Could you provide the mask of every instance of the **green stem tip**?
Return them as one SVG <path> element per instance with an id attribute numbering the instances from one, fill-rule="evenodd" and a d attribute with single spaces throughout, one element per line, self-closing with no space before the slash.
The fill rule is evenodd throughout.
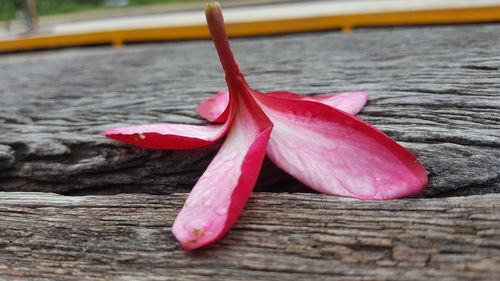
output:
<path id="1" fill-rule="evenodd" d="M 212 1 L 210 2 L 205 5 L 205 11 L 208 11 L 212 9 L 220 9 L 220 4 L 218 2 Z"/>

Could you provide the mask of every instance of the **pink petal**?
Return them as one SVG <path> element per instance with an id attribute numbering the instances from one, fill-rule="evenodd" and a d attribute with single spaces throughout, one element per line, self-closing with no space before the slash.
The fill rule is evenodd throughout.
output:
<path id="1" fill-rule="evenodd" d="M 350 92 L 338 94 L 323 95 L 315 96 L 303 95 L 299 95 L 294 93 L 281 91 L 274 92 L 265 93 L 271 95 L 278 97 L 290 99 L 305 100 L 318 102 L 341 110 L 351 114 L 356 114 L 360 112 L 366 103 L 368 99 L 368 94 L 365 92 Z"/>
<path id="2" fill-rule="evenodd" d="M 280 98 L 270 95 L 255 93 L 258 100 L 264 111 L 274 124 L 274 127 L 268 147 L 268 156 L 278 166 L 305 184 L 322 193 L 366 199 L 390 199 L 415 194 L 425 187 L 427 183 L 427 177 L 424 169 L 412 153 L 402 147 L 376 128 L 350 114 L 316 102 Z"/>
<path id="3" fill-rule="evenodd" d="M 211 243 L 222 237 L 231 227 L 238 217 L 252 191 L 260 171 L 272 127 L 272 124 L 257 106 L 254 101 L 245 101 L 246 105 L 240 104 L 238 112 L 229 131 L 227 138 L 216 156 L 191 192 L 184 207 L 178 215 L 172 227 L 172 231 L 176 238 L 183 246 L 185 250 L 191 250 Z"/>
<path id="4" fill-rule="evenodd" d="M 351 114 L 356 114 L 362 110 L 368 99 L 368 94 L 364 92 L 352 92 L 337 94 L 323 95 L 317 96 L 299 95 L 294 93 L 282 91 L 276 91 L 274 92 L 264 93 L 271 95 L 291 99 L 306 100 L 319 102 L 324 104 L 344 111 Z M 200 104 L 197 108 L 197 112 L 203 117 L 209 121 L 214 122 L 225 122 L 227 118 L 227 108 L 229 93 L 223 90 L 218 92 L 215 96 L 209 98 Z"/>
<path id="5" fill-rule="evenodd" d="M 221 10 L 219 3 L 211 2 L 205 5 L 205 12 L 209 29 L 226 76 L 226 80 L 230 92 L 228 120 L 225 124 L 232 124 L 225 141 L 220 150 L 204 174 L 198 181 L 187 199 L 185 206 L 178 215 L 172 227 L 172 232 L 186 250 L 194 249 L 216 241 L 226 233 L 235 222 L 250 195 L 260 170 L 273 125 L 258 106 L 253 98 L 251 90 L 246 83 L 235 61 L 228 42 Z"/>
<path id="6" fill-rule="evenodd" d="M 205 126 L 178 124 L 150 124 L 146 125 L 134 126 L 109 129 L 101 132 L 100 134 L 112 139 L 143 147 L 161 149 L 181 149 L 205 146 L 215 142 L 222 137 L 228 128 L 228 124 Z"/>
<path id="7" fill-rule="evenodd" d="M 227 111 L 229 100 L 229 92 L 224 90 L 220 90 L 215 96 L 209 98 L 203 102 L 199 104 L 196 110 L 200 115 L 209 121 L 214 122 L 225 122 L 228 117 L 228 109 Z"/>

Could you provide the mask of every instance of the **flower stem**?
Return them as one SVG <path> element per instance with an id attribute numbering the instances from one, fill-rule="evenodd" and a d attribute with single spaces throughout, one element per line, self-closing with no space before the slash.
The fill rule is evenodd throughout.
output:
<path id="1" fill-rule="evenodd" d="M 206 20 L 221 63 L 226 76 L 226 80 L 230 88 L 246 85 L 246 81 L 240 71 L 230 47 L 227 35 L 222 11 L 219 3 L 215 2 L 206 3 L 205 10 Z"/>

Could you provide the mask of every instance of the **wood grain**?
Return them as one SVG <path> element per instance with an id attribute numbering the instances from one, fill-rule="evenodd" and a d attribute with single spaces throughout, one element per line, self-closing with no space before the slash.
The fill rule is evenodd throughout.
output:
<path id="1" fill-rule="evenodd" d="M 137 192 L 168 194 L 175 192 L 188 192 L 214 155 L 218 145 L 202 149 L 179 151 L 160 151 L 140 149 L 108 140 L 97 134 L 100 130 L 118 126 L 161 122 L 204 123 L 194 111 L 196 104 L 226 86 L 212 43 L 205 40 L 173 43 L 130 45 L 119 51 L 104 47 L 15 54 L 0 57 L 0 96 L 0 191 L 43 191 L 70 194 Z M 434 27 L 362 29 L 348 35 L 331 32 L 233 40 L 234 51 L 251 85 L 261 91 L 286 90 L 304 94 L 365 91 L 370 93 L 370 100 L 360 117 L 375 125 L 416 154 L 426 167 L 430 180 L 429 186 L 420 196 L 444 196 L 491 193 L 500 191 L 500 100 L 499 95 L 500 75 L 500 29 L 498 24 Z M 289 191 L 309 191 L 273 165 L 267 164 L 257 187 L 261 191 L 282 191 L 275 186 L 282 186 Z"/>
<path id="2" fill-rule="evenodd" d="M 495 194 L 437 199 L 404 199 L 389 201 L 364 201 L 313 194 L 255 193 L 234 228 L 217 244 L 192 252 L 184 252 L 170 233 L 172 220 L 183 204 L 186 194 L 156 195 L 129 194 L 125 195 L 70 197 L 52 194 L 2 192 L 0 196 L 0 279 L 11 280 L 133 280 L 498 280 L 500 273 L 500 194 Z"/>
<path id="3" fill-rule="evenodd" d="M 309 189 L 281 171 L 268 161 L 264 165 L 256 191 L 234 229 L 218 243 L 193 253 L 183 252 L 170 233 L 170 226 L 186 196 L 221 144 L 193 150 L 163 151 L 136 148 L 106 139 L 97 134 L 100 130 L 118 126 L 160 122 L 205 123 L 194 111 L 196 104 L 226 86 L 211 42 L 199 41 L 129 45 L 120 51 L 102 47 L 15 54 L 0 56 L 0 189 L 0 195 L 0 279 L 13 280 L 500 280 L 500 148 L 500 30 L 498 23 L 485 25 L 362 29 L 348 35 L 330 32 L 233 40 L 234 51 L 250 84 L 260 91 L 286 90 L 306 94 L 363 91 L 370 92 L 370 100 L 360 117 L 377 126 L 417 155 L 429 172 L 429 187 L 416 198 L 377 202 L 337 198 L 311 193 Z M 91 196 L 65 196 L 31 191 L 53 192 L 68 195 L 95 195 Z"/>
<path id="4" fill-rule="evenodd" d="M 42 191 L 72 194 L 139 192 L 166 194 L 189 191 L 213 156 L 217 146 L 194 150 L 178 151 L 156 151 L 136 148 L 108 140 L 97 134 L 100 130 L 118 126 L 159 122 L 204 123 L 194 111 L 196 104 L 226 86 L 212 44 L 208 40 L 176 43 L 132 45 L 118 51 L 103 47 L 8 55 L 0 57 L 0 96 L 0 191 Z M 286 90 L 304 94 L 327 93 L 361 90 L 370 93 L 370 100 L 360 117 L 377 126 L 417 155 L 429 172 L 430 184 L 421 196 L 443 196 L 490 193 L 500 191 L 500 101 L 499 97 L 500 73 L 500 29 L 497 24 L 484 25 L 382 29 L 363 29 L 348 35 L 331 32 L 267 38 L 233 39 L 234 50 L 242 68 L 252 86 L 261 91 Z M 269 163 L 264 169 L 256 190 L 274 192 L 278 182 L 286 190 L 304 192 L 309 190 Z"/>

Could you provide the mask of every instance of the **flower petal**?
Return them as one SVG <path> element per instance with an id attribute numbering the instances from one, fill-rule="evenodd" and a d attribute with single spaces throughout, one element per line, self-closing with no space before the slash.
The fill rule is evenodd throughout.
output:
<path id="1" fill-rule="evenodd" d="M 402 147 L 379 130 L 356 117 L 331 107 L 315 102 L 282 98 L 270 95 L 256 93 L 259 103 L 264 111 L 274 124 L 274 127 L 268 147 L 268 156 L 275 164 L 305 184 L 322 193 L 366 199 L 390 199 L 415 194 L 425 187 L 427 183 L 427 177 L 424 169 L 412 153 Z"/>
<path id="2" fill-rule="evenodd" d="M 150 124 L 144 125 L 116 128 L 106 130 L 101 132 L 100 134 L 116 140 L 143 147 L 161 149 L 181 149 L 205 146 L 215 142 L 224 135 L 228 128 L 228 124 L 204 126 L 180 124 Z"/>
<path id="3" fill-rule="evenodd" d="M 315 96 L 303 95 L 299 95 L 294 93 L 281 91 L 271 92 L 265 94 L 267 94 L 282 98 L 302 100 L 313 101 L 321 103 L 341 110 L 351 114 L 356 114 L 360 112 L 366 103 L 368 99 L 368 94 L 365 92 L 350 92 L 338 94 L 322 95 Z"/>
<path id="4" fill-rule="evenodd" d="M 253 101 L 245 101 L 246 105 L 240 104 L 237 112 L 227 136 L 220 150 L 191 192 L 184 207 L 178 215 L 172 227 L 172 231 L 176 238 L 183 246 L 185 250 L 191 250 L 211 243 L 222 237 L 231 227 L 238 217 L 252 191 L 260 171 L 272 128 L 272 124 Z"/>
<path id="5" fill-rule="evenodd" d="M 364 92 L 352 92 L 337 94 L 323 95 L 315 96 L 301 95 L 289 92 L 281 91 L 276 91 L 274 92 L 264 93 L 271 95 L 291 99 L 306 100 L 319 102 L 324 104 L 344 111 L 351 114 L 356 114 L 362 110 L 368 99 L 368 94 Z M 221 90 L 215 95 L 202 102 L 197 108 L 197 112 L 203 117 L 209 121 L 214 122 L 225 122 L 227 118 L 227 107 L 229 96 L 228 91 Z"/>
<path id="6" fill-rule="evenodd" d="M 209 98 L 203 102 L 199 104 L 196 110 L 200 115 L 209 121 L 214 122 L 224 122 L 228 119 L 228 114 L 229 92 L 224 90 L 220 90 L 215 96 Z"/>

